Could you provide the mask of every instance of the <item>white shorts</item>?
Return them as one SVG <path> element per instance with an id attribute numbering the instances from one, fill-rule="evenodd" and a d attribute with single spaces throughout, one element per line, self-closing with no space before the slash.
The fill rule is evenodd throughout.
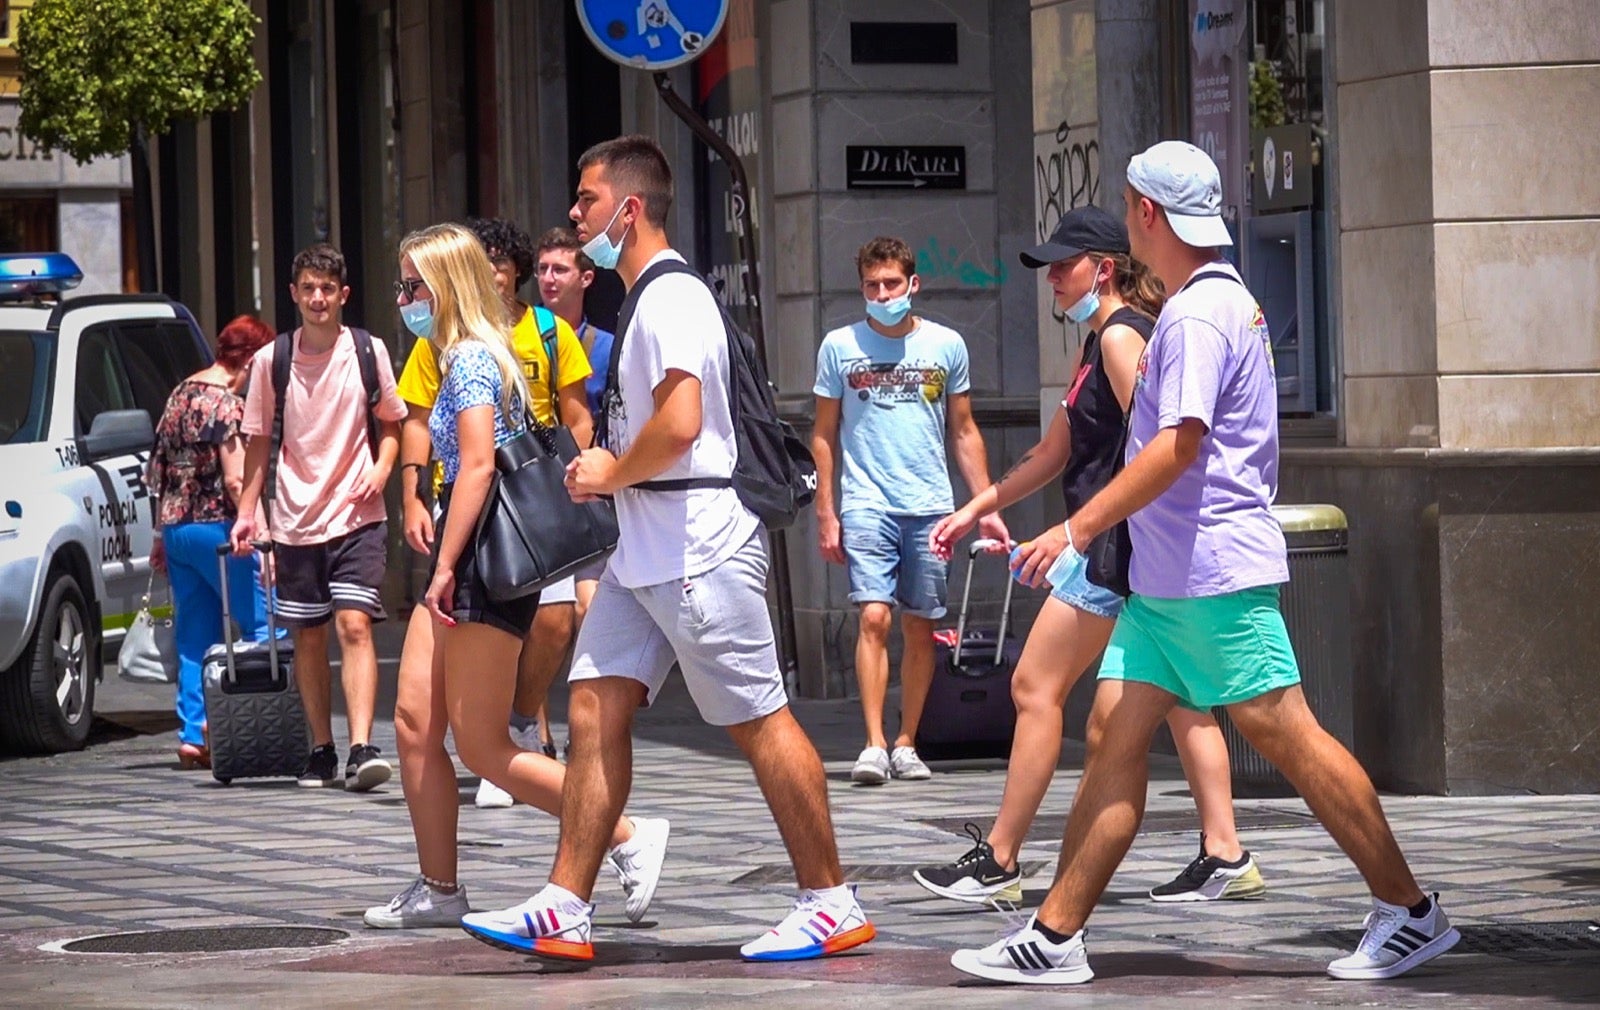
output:
<path id="1" fill-rule="evenodd" d="M 540 607 L 551 604 L 571 604 L 576 602 L 576 580 L 573 575 L 540 591 L 539 602 Z"/>
<path id="2" fill-rule="evenodd" d="M 608 568 L 603 575 L 577 639 L 568 682 L 617 676 L 638 681 L 647 688 L 647 705 L 655 700 L 675 660 L 681 669 L 686 685 L 702 717 L 713 726 L 739 725 L 777 712 L 788 702 L 777 658 L 765 591 L 768 561 L 759 531 L 727 561 L 700 575 L 632 589 L 621 586 Z"/>

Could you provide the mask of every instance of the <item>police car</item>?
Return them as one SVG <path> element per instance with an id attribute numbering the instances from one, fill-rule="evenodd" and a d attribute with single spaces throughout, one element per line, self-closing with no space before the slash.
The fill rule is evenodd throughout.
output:
<path id="1" fill-rule="evenodd" d="M 154 529 L 144 472 L 154 440 L 153 426 L 175 384 L 212 360 L 209 348 L 188 309 L 162 295 L 94 295 L 63 299 L 62 294 L 81 283 L 82 273 L 68 256 L 51 254 L 0 256 L 0 751 L 35 753 L 80 749 L 88 736 L 103 658 L 113 658 L 147 588 Z"/>

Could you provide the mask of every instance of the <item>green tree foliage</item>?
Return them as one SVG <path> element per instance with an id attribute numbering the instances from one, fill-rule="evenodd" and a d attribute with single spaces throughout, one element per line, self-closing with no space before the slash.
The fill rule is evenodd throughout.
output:
<path id="1" fill-rule="evenodd" d="M 197 119 L 241 106 L 262 78 L 250 54 L 257 21 L 246 0 L 38 0 L 21 20 L 16 45 L 22 69 L 19 131 L 34 140 L 80 161 L 128 152 L 136 142 L 165 133 L 174 120 Z"/>

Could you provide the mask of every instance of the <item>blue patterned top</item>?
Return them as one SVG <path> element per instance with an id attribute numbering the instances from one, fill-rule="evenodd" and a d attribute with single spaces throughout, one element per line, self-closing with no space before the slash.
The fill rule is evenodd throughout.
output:
<path id="1" fill-rule="evenodd" d="M 494 357 L 487 347 L 474 339 L 457 342 L 443 361 L 444 372 L 441 386 L 429 418 L 429 430 L 434 454 L 443 464 L 444 480 L 447 485 L 455 482 L 461 461 L 456 415 L 467 409 L 487 405 L 495 406 L 494 438 L 497 449 L 517 433 L 507 426 L 504 411 L 500 410 L 502 378 Z"/>

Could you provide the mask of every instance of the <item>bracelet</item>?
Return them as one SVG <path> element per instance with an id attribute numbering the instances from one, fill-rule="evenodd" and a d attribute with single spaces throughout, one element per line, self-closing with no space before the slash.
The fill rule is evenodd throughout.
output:
<path id="1" fill-rule="evenodd" d="M 427 463 L 407 462 L 401 464 L 400 468 L 402 472 L 409 468 L 417 468 L 419 471 L 427 467 Z"/>

